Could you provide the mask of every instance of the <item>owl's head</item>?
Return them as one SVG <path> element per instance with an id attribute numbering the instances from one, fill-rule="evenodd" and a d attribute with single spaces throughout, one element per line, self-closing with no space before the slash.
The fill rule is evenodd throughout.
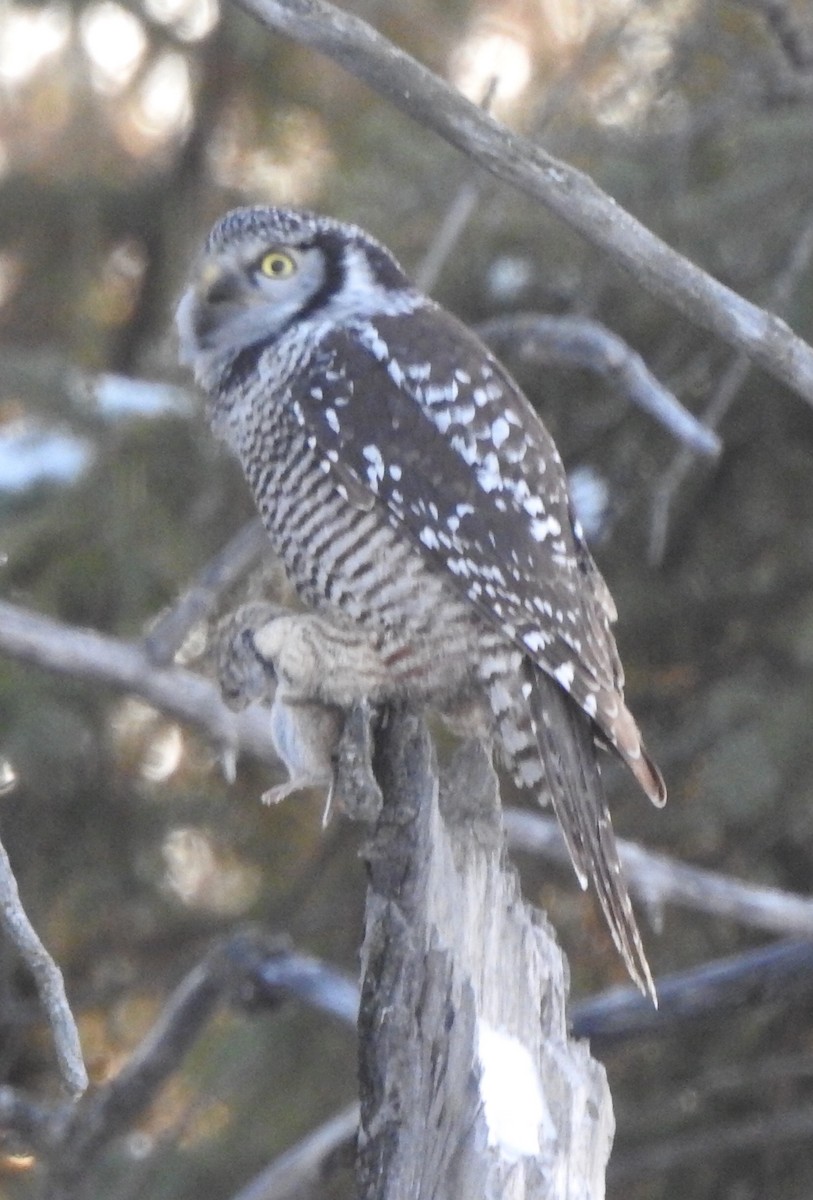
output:
<path id="1" fill-rule="evenodd" d="M 177 310 L 176 320 L 179 336 L 181 361 L 193 367 L 200 382 L 207 386 L 239 354 L 254 345 L 268 346 L 290 329 L 309 319 L 338 323 L 354 316 L 388 309 L 392 295 L 410 289 L 407 279 L 391 254 L 361 229 L 308 212 L 258 207 L 234 209 L 218 221 L 210 233 Z"/>

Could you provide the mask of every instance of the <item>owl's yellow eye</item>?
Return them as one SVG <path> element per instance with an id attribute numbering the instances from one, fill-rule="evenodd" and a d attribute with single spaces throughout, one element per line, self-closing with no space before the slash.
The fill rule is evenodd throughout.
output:
<path id="1" fill-rule="evenodd" d="M 294 273 L 298 265 L 292 256 L 284 252 L 275 250 L 264 255 L 260 262 L 260 271 L 269 278 L 278 279 L 286 278 Z"/>

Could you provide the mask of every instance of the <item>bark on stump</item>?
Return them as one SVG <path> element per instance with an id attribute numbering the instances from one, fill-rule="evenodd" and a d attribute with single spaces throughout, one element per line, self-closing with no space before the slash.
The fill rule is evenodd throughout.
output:
<path id="1" fill-rule="evenodd" d="M 410 713 L 394 715 L 376 738 L 376 772 L 383 796 L 383 806 L 365 851 L 369 874 L 360 1018 L 361 1120 L 358 1161 L 359 1197 L 369 1200 L 600 1200 L 614 1128 L 611 1100 L 603 1067 L 590 1057 L 587 1044 L 568 1038 L 566 1019 L 567 967 L 546 918 L 523 902 L 516 874 L 506 862 L 497 780 L 482 748 L 464 745 L 438 784 L 431 741 L 421 720 Z"/>

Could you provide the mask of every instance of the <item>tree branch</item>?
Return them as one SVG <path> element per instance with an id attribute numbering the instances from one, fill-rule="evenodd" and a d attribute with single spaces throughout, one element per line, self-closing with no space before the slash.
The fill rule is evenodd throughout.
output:
<path id="1" fill-rule="evenodd" d="M 619 854 L 630 890 L 651 910 L 658 911 L 665 903 L 672 903 L 737 921 L 746 925 L 786 935 L 792 933 L 813 935 L 813 900 L 774 888 L 744 883 L 721 874 L 685 864 L 667 856 L 654 853 L 630 841 L 618 839 Z M 507 809 L 504 818 L 510 847 L 541 856 L 566 864 L 571 863 L 558 824 L 553 818 L 516 809 Z"/>
<path id="2" fill-rule="evenodd" d="M 71 1200 L 85 1193 L 91 1167 L 110 1140 L 130 1128 L 153 1101 L 167 1080 L 179 1067 L 219 1005 L 227 999 L 236 1004 L 254 1006 L 258 995 L 276 1004 L 292 995 L 315 1007 L 337 1012 L 336 1004 L 325 1004 L 326 986 L 331 977 L 345 999 L 341 1018 L 354 1024 L 357 992 L 342 976 L 327 965 L 292 951 L 281 938 L 248 931 L 220 941 L 186 976 L 169 999 L 158 1020 L 117 1076 L 105 1085 L 87 1093 L 74 1105 L 37 1106 L 9 1088 L 0 1089 L 0 1126 L 13 1131 L 40 1152 L 49 1200 Z M 314 977 L 319 976 L 321 987 L 314 989 Z"/>
<path id="3" fill-rule="evenodd" d="M 38 995 L 52 1033 L 61 1079 L 72 1098 L 81 1095 L 88 1086 L 88 1077 L 84 1063 L 79 1035 L 66 995 L 62 973 L 33 928 L 22 906 L 15 878 L 4 846 L 0 842 L 0 923 L 9 940 L 14 944 L 33 975 Z"/>
<path id="4" fill-rule="evenodd" d="M 170 609 L 160 615 L 144 638 L 144 647 L 151 661 L 160 666 L 171 662 L 193 626 L 213 613 L 222 594 L 230 588 L 270 550 L 270 541 L 261 520 L 256 518 L 245 524 L 217 554 L 203 568 Z"/>
<path id="5" fill-rule="evenodd" d="M 728 1123 L 718 1122 L 698 1133 L 678 1136 L 626 1152 L 613 1167 L 609 1175 L 616 1186 L 628 1185 L 638 1179 L 644 1179 L 649 1187 L 654 1177 L 665 1172 L 678 1172 L 688 1164 L 694 1166 L 699 1162 L 709 1164 L 722 1157 L 753 1153 L 761 1149 L 769 1150 L 772 1155 L 787 1155 L 791 1143 L 809 1144 L 813 1129 L 813 1106 L 808 1104 L 784 1109 L 771 1114 L 761 1113 L 756 1116 Z"/>
<path id="6" fill-rule="evenodd" d="M 801 17 L 801 6 L 798 12 L 792 10 L 787 0 L 740 0 L 744 7 L 750 7 L 761 14 L 766 24 L 774 36 L 789 67 L 794 71 L 805 72 L 813 70 L 813 22 L 810 18 L 810 10 L 807 11 L 807 25 L 803 24 Z"/>
<path id="7" fill-rule="evenodd" d="M 545 152 L 542 148 L 507 129 L 357 17 L 344 13 L 324 0 L 234 0 L 267 27 L 326 54 L 393 103 L 410 118 L 430 128 L 497 177 L 538 200 L 634 276 L 635 280 L 690 319 L 747 353 L 767 371 L 813 404 L 813 349 L 776 316 L 751 303 L 679 254 L 613 201 L 588 176 Z"/>
<path id="8" fill-rule="evenodd" d="M 659 977 L 657 983 L 659 1006 L 656 1011 L 633 987 L 618 987 L 574 1004 L 571 1011 L 572 1028 L 576 1035 L 605 1043 L 651 1034 L 661 1036 L 675 1024 L 697 1019 L 710 1013 L 719 1014 L 747 1007 L 753 1008 L 774 1001 L 787 1005 L 793 988 L 808 1001 L 813 984 L 813 939 L 788 939 L 737 955 L 711 961 L 691 969 Z"/>
<path id="9" fill-rule="evenodd" d="M 314 1130 L 274 1161 L 234 1196 L 232 1200 L 300 1200 L 307 1189 L 317 1195 L 322 1184 L 328 1161 L 341 1149 L 356 1142 L 359 1123 L 359 1104 L 354 1102 Z"/>
<path id="10" fill-rule="evenodd" d="M 695 463 L 691 448 L 687 446 L 678 450 L 663 475 L 653 499 L 648 556 L 651 565 L 660 565 L 665 555 L 669 517 L 674 498 Z M 813 217 L 809 213 L 801 232 L 794 242 L 786 262 L 770 288 L 769 301 L 774 310 L 781 313 L 787 305 L 794 290 L 808 268 L 813 251 Z M 719 380 L 702 416 L 704 427 L 713 430 L 717 429 L 734 403 L 751 369 L 751 363 L 747 353 L 741 352 L 732 357 Z"/>
<path id="11" fill-rule="evenodd" d="M 535 313 L 516 313 L 482 322 L 477 325 L 477 333 L 503 357 L 509 349 L 522 361 L 532 360 L 542 364 L 589 370 L 607 379 L 632 402 L 655 418 L 675 437 L 695 451 L 714 458 L 723 450 L 719 436 L 684 407 L 668 389 L 663 386 L 649 370 L 644 361 L 629 345 L 598 322 L 581 316 L 551 316 Z"/>
<path id="12" fill-rule="evenodd" d="M 239 748 L 268 763 L 280 763 L 270 736 L 268 710 L 255 706 L 235 714 L 223 704 L 218 687 L 196 674 L 179 667 L 156 667 L 144 646 L 109 637 L 91 630 L 72 627 L 0 600 L 0 650 L 14 658 L 35 664 L 48 670 L 109 685 L 121 691 L 137 694 L 161 711 L 200 728 L 218 745 L 226 749 Z"/>

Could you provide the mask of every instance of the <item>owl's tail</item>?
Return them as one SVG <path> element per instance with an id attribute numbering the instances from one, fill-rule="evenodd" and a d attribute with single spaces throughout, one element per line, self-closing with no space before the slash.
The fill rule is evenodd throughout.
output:
<path id="1" fill-rule="evenodd" d="M 556 682 L 525 659 L 525 688 L 535 743 L 533 750 L 538 756 L 536 765 L 527 760 L 530 747 L 509 749 L 512 770 L 519 785 L 528 787 L 535 767 L 538 774 L 540 761 L 544 779 L 535 790 L 550 798 L 581 886 L 586 889 L 592 881 L 614 942 L 637 986 L 657 1004 L 656 991 L 623 875 L 599 769 L 593 731 L 583 712 Z"/>

